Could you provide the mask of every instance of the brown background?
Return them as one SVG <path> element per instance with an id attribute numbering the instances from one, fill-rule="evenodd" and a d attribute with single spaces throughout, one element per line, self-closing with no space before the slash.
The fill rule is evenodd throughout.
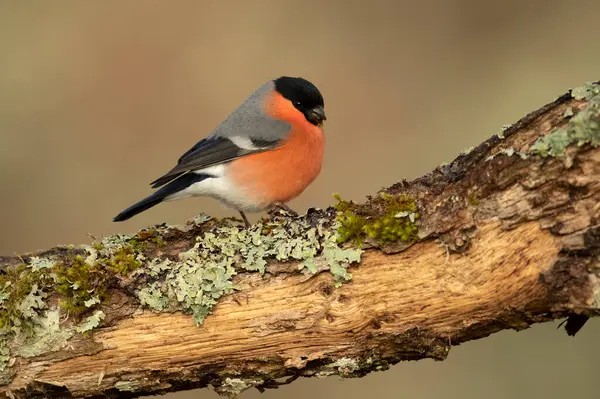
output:
<path id="1" fill-rule="evenodd" d="M 89 242 L 88 233 L 96 236 L 132 231 L 158 222 L 181 223 L 200 211 L 222 216 L 234 214 L 210 199 L 194 199 L 161 205 L 121 225 L 110 222 L 113 215 L 150 192 L 148 183 L 171 167 L 179 155 L 205 135 L 262 82 L 283 74 L 306 77 L 318 85 L 325 97 L 328 117 L 326 162 L 321 176 L 292 206 L 298 210 L 331 204 L 334 191 L 354 200 L 403 178 L 414 178 L 501 130 L 501 126 L 548 102 L 569 88 L 600 77 L 600 1 L 373 1 L 138 1 L 0 1 L 0 221 L 0 254 L 28 251 L 63 243 Z M 454 349 L 446 362 L 425 361 L 404 363 L 362 379 L 341 381 L 335 378 L 303 380 L 262 396 L 266 398 L 362 398 L 366 396 L 386 398 L 531 398 L 596 397 L 599 322 L 593 320 L 574 340 L 556 329 L 556 323 L 537 326 L 525 332 L 504 332 Z M 171 394 L 170 398 L 216 397 L 213 392 L 206 390 Z M 242 397 L 258 398 L 255 390 Z"/>

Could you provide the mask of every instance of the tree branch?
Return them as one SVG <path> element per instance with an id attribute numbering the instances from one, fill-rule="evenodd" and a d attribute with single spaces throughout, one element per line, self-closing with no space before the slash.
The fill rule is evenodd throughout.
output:
<path id="1" fill-rule="evenodd" d="M 600 91 L 597 85 L 588 83 L 527 116 L 503 132 L 417 180 L 400 182 L 356 205 L 339 199 L 336 207 L 323 210 L 311 209 L 301 218 L 279 213 L 246 230 L 234 219 L 215 220 L 202 215 L 182 227 L 158 225 L 129 236 L 112 236 L 88 245 L 54 248 L 40 253 L 0 258 L 1 391 L 17 397 L 131 397 L 212 385 L 219 393 L 234 394 L 250 387 L 273 388 L 302 376 L 361 376 L 404 360 L 428 358 L 443 360 L 452 346 L 505 329 L 524 329 L 535 323 L 568 317 L 567 331 L 572 335 L 599 311 L 600 207 Z"/>

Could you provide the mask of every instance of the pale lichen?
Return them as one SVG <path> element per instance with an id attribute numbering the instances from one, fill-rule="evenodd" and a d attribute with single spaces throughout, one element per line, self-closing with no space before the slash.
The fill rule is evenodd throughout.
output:
<path id="1" fill-rule="evenodd" d="M 169 297 L 163 294 L 161 290 L 161 284 L 158 282 L 154 282 L 146 287 L 141 288 L 137 293 L 138 298 L 141 304 L 158 311 L 162 311 L 169 308 Z M 168 260 L 165 262 L 169 262 Z"/>
<path id="2" fill-rule="evenodd" d="M 33 329 L 32 333 L 28 336 L 19 335 L 13 342 L 13 347 L 15 348 L 14 355 L 25 357 L 31 357 L 39 355 L 49 351 L 59 350 L 73 334 L 72 328 L 61 328 L 60 323 L 60 311 L 57 307 L 48 311 L 38 319 L 36 324 Z"/>
<path id="3" fill-rule="evenodd" d="M 536 155 L 543 157 L 559 157 L 564 156 L 567 148 L 573 145 L 581 146 L 585 144 L 590 144 L 595 147 L 600 146 L 600 86 L 595 83 L 587 83 L 587 84 L 572 90 L 571 95 L 577 100 L 588 100 L 588 106 L 576 114 L 572 107 L 567 107 L 563 115 L 564 118 L 569 118 L 567 125 L 563 127 L 554 129 L 548 134 L 540 138 L 528 149 L 527 153 L 520 152 L 513 148 L 504 148 L 487 157 L 485 161 L 491 161 L 500 155 L 504 155 L 508 157 L 518 156 L 522 159 L 527 159 L 531 156 Z"/>
<path id="4" fill-rule="evenodd" d="M 350 358 L 344 357 L 339 359 L 330 366 L 336 368 L 339 374 L 343 376 L 345 375 L 349 375 L 356 371 L 360 369 L 359 364 L 357 360 Z"/>
<path id="5" fill-rule="evenodd" d="M 220 386 L 216 389 L 219 393 L 228 395 L 231 397 L 235 397 L 240 394 L 244 391 L 252 387 L 261 385 L 264 381 L 259 379 L 239 378 L 233 378 L 227 377 Z"/>
<path id="6" fill-rule="evenodd" d="M 321 268 L 328 269 L 335 278 L 335 285 L 339 287 L 344 282 L 351 280 L 352 274 L 348 272 L 347 267 L 350 264 L 360 262 L 362 251 L 361 249 L 353 248 L 340 248 L 337 243 L 339 239 L 336 228 L 333 233 L 326 232 L 323 244 L 323 248 L 320 259 L 310 258 L 306 261 L 310 262 L 309 266 L 306 266 L 309 271 L 311 269 L 310 265 L 314 265 L 320 261 L 325 264 Z"/>
<path id="7" fill-rule="evenodd" d="M 43 269 L 52 269 L 54 266 L 56 262 L 54 260 L 47 258 L 43 258 L 35 256 L 29 259 L 29 264 L 33 272 L 39 271 Z"/>
<path id="8" fill-rule="evenodd" d="M 8 344 L 4 339 L 0 339 L 0 372 L 4 371 L 7 366 L 8 364 L 9 366 L 9 361 L 11 360 L 10 351 Z"/>
<path id="9" fill-rule="evenodd" d="M 139 389 L 141 385 L 139 382 L 133 381 L 118 381 L 114 384 L 114 388 L 122 392 L 134 392 Z"/>
<path id="10" fill-rule="evenodd" d="M 500 132 L 498 134 L 497 132 L 497 137 L 501 139 L 503 139 L 505 138 L 504 134 L 508 129 L 512 127 L 512 125 L 503 125 Z"/>
<path id="11" fill-rule="evenodd" d="M 353 374 L 361 369 L 360 365 L 358 360 L 346 357 L 342 357 L 334 362 L 328 364 L 322 367 L 322 369 L 315 375 L 320 378 L 331 376 L 336 374 L 342 377 L 351 377 Z"/>
<path id="12" fill-rule="evenodd" d="M 471 146 L 471 147 L 465 149 L 461 151 L 461 155 L 467 155 L 471 153 L 475 148 L 475 146 Z"/>
<path id="13" fill-rule="evenodd" d="M 518 151 L 513 148 L 503 148 L 486 158 L 486 162 L 492 161 L 494 159 L 498 156 L 500 155 L 504 155 L 508 157 L 511 157 L 515 155 L 520 157 L 522 159 L 526 159 L 530 156 L 526 154 Z"/>
<path id="14" fill-rule="evenodd" d="M 100 303 L 100 299 L 96 296 L 92 296 L 89 300 L 85 301 L 84 302 L 84 306 L 89 308 L 95 305 L 96 304 Z"/>
<path id="15" fill-rule="evenodd" d="M 567 148 L 572 145 L 583 146 L 581 145 L 589 144 L 595 147 L 600 146 L 600 86 L 595 83 L 589 83 L 581 87 L 574 89 L 571 94 L 575 99 L 580 100 L 586 99 L 588 103 L 586 107 L 570 118 L 566 126 L 555 129 L 548 134 L 538 139 L 529 149 L 530 154 L 539 155 L 544 158 L 550 156 L 555 157 L 564 156 Z"/>
<path id="16" fill-rule="evenodd" d="M 571 90 L 571 94 L 574 99 L 579 100 L 589 99 L 594 93 L 593 92 L 594 88 L 593 90 L 594 83 L 590 82 L 587 83 L 581 86 L 575 88 Z"/>
<path id="17" fill-rule="evenodd" d="M 91 316 L 87 317 L 83 323 L 75 329 L 77 332 L 81 333 L 89 331 L 97 327 L 100 323 L 105 317 L 104 312 L 100 310 L 96 310 Z"/>
<path id="18" fill-rule="evenodd" d="M 564 119 L 565 118 L 568 118 L 574 115 L 574 112 L 572 107 L 567 107 L 567 108 L 563 114 Z"/>
<path id="19" fill-rule="evenodd" d="M 45 289 L 51 282 L 51 276 L 44 270 L 33 271 L 31 267 L 25 264 L 21 264 L 6 270 L 4 274 L 0 275 L 0 334 L 7 335 L 19 334 L 27 331 L 32 328 L 40 314 L 47 307 L 45 300 L 48 295 Z"/>
<path id="20" fill-rule="evenodd" d="M 17 306 L 17 309 L 21 317 L 25 319 L 31 320 L 35 318 L 39 315 L 39 311 L 46 308 L 45 298 L 49 295 L 43 291 L 38 285 L 37 283 L 33 283 L 30 291 Z"/>
<path id="21" fill-rule="evenodd" d="M 116 234 L 111 236 L 105 237 L 98 243 L 95 246 L 99 252 L 101 256 L 107 257 L 117 250 L 128 244 L 133 237 L 133 235 Z"/>
<path id="22" fill-rule="evenodd" d="M 313 272 L 320 271 L 311 265 L 325 261 L 328 265 L 320 270 L 330 269 L 337 283 L 350 280 L 352 275 L 346 271 L 347 264 L 360 261 L 361 251 L 356 249 L 340 249 L 335 241 L 337 236 L 323 228 L 322 223 L 314 227 L 305 220 L 288 220 L 280 223 L 258 223 L 247 229 L 229 226 L 219 227 L 198 237 L 194 246 L 187 251 L 180 253 L 177 260 L 151 261 L 147 268 L 140 269 L 137 274 L 147 274 L 158 279 L 147 286 L 137 290 L 137 296 L 141 303 L 155 310 L 182 310 L 193 315 L 193 321 L 200 325 L 221 297 L 233 292 L 236 288 L 232 278 L 240 272 L 253 271 L 265 274 L 268 259 L 275 259 L 281 261 L 304 261 L 303 265 Z"/>
<path id="23" fill-rule="evenodd" d="M 232 292 L 234 287 L 231 279 L 235 273 L 233 266 L 234 258 L 221 254 L 213 254 L 209 251 L 201 249 L 201 245 L 199 241 L 193 248 L 188 251 L 179 254 L 179 261 L 175 262 L 166 260 L 170 267 L 162 277 L 160 282 L 155 282 L 151 286 L 143 288 L 138 292 L 138 298 L 145 304 L 159 310 L 170 308 L 174 310 L 181 307 L 184 312 L 193 314 L 194 323 L 200 324 L 209 313 L 220 297 Z"/>

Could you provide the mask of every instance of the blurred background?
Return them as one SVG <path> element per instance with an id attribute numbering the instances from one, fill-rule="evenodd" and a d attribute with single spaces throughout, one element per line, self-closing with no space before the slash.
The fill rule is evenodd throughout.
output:
<path id="1" fill-rule="evenodd" d="M 162 204 L 121 225 L 110 222 L 118 212 L 151 192 L 148 183 L 172 167 L 179 156 L 219 123 L 226 115 L 264 81 L 283 75 L 302 76 L 314 82 L 324 94 L 328 119 L 326 160 L 321 176 L 291 206 L 299 211 L 332 203 L 332 192 L 355 200 L 404 178 L 414 178 L 455 157 L 461 150 L 477 144 L 571 88 L 600 77 L 600 1 L 483 1 L 474 0 L 416 1 L 289 0 L 253 1 L 52 1 L 23 2 L 0 0 L 0 220 L 0 254 L 26 252 L 59 244 L 91 242 L 87 234 L 97 236 L 133 232 L 148 225 L 164 222 L 177 225 L 201 211 L 220 216 L 236 214 L 208 198 Z M 364 398 L 528 398 L 596 397 L 599 321 L 593 320 L 573 339 L 550 323 L 522 332 L 503 332 L 453 349 L 447 361 L 404 362 L 387 371 L 354 380 L 305 379 L 259 396 L 263 398 Z M 167 395 L 170 399 L 217 398 L 213 391 L 199 390 Z M 247 391 L 242 398 L 259 398 L 258 391 Z"/>

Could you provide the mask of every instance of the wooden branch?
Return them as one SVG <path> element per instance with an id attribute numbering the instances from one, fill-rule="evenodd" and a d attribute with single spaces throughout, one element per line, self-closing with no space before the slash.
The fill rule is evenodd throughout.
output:
<path id="1" fill-rule="evenodd" d="M 33 254 L 0 258 L 0 325 L 2 329 L 0 390 L 14 397 L 132 397 L 211 385 L 220 393 L 235 394 L 251 387 L 270 389 L 301 376 L 361 376 L 407 359 L 444 359 L 452 346 L 505 329 L 524 329 L 536 323 L 570 316 L 567 331 L 573 335 L 589 317 L 599 313 L 600 205 L 600 89 L 591 83 L 557 99 L 451 162 L 416 180 L 399 182 L 358 205 L 341 201 L 336 209 L 310 210 L 302 218 L 278 214 L 246 231 L 238 221 L 197 218 L 183 227 L 155 226 L 130 236 L 108 237 L 90 246 L 60 247 Z"/>

